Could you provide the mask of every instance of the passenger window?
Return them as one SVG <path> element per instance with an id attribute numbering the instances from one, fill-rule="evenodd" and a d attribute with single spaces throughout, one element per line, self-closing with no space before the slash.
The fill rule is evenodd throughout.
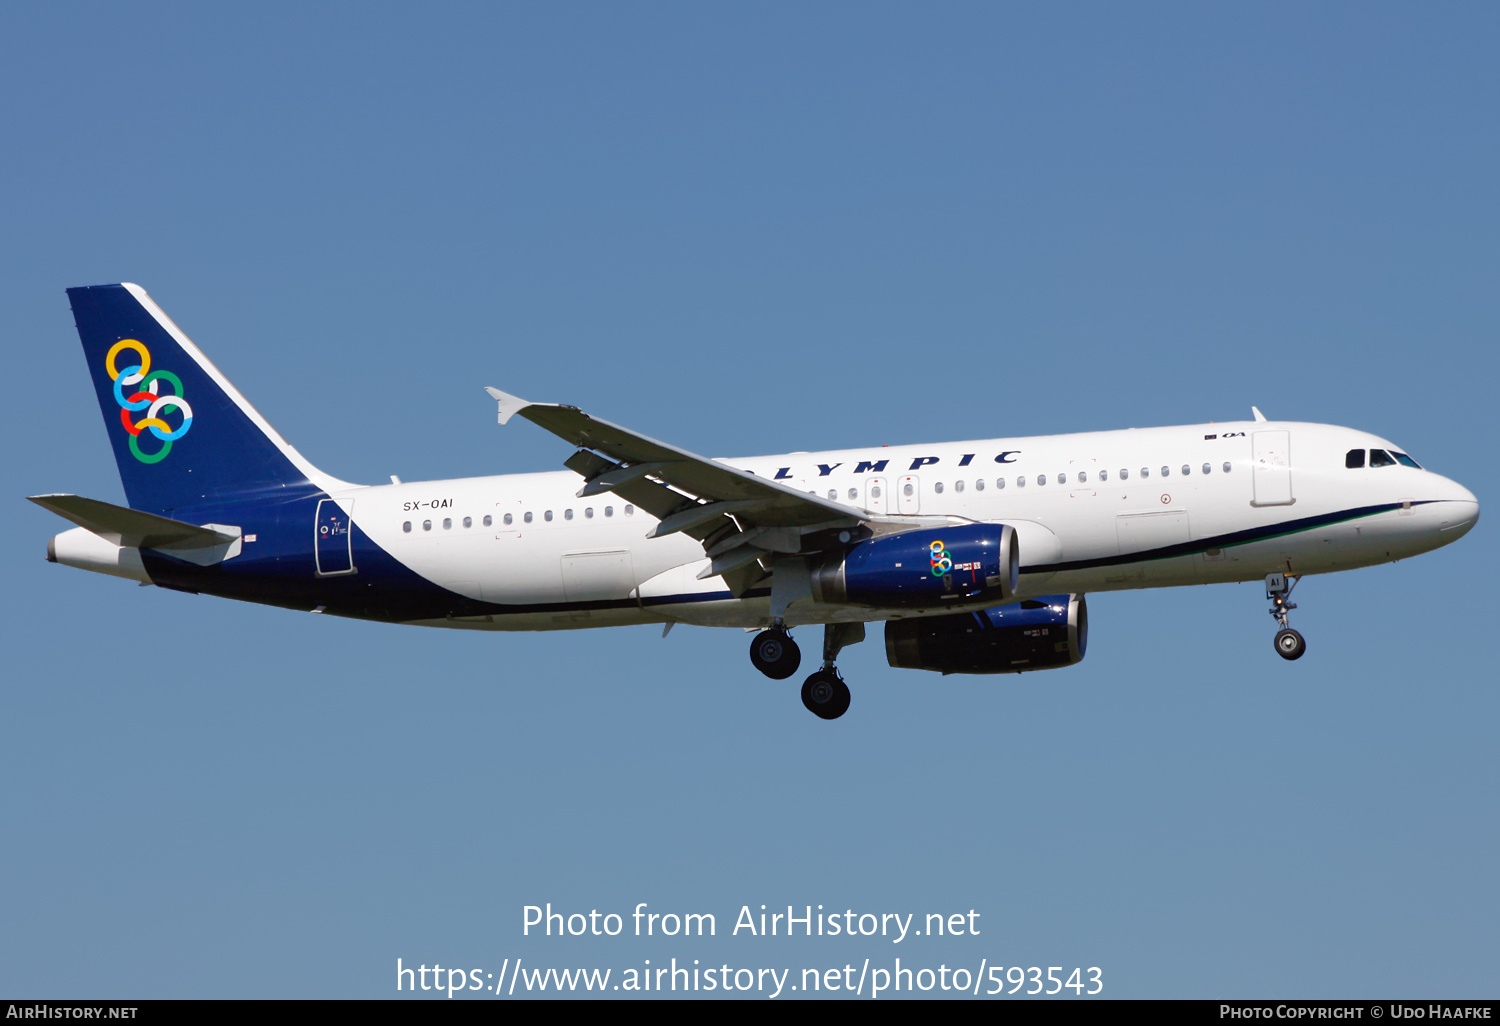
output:
<path id="1" fill-rule="evenodd" d="M 1204 463 L 1202 466 L 1202 473 L 1206 475 L 1211 474 L 1211 463 Z"/>
<path id="2" fill-rule="evenodd" d="M 1189 476 L 1191 472 L 1191 468 L 1190 465 L 1183 465 L 1181 468 L 1181 472 L 1183 476 Z"/>
<path id="3" fill-rule="evenodd" d="M 523 519 L 525 523 L 533 523 L 533 513 L 530 511 L 526 511 L 524 515 Z"/>
<path id="4" fill-rule="evenodd" d="M 573 520 L 573 510 L 570 508 L 565 510 L 564 515 L 565 520 Z"/>
<path id="5" fill-rule="evenodd" d="M 1405 454 L 1400 452 L 1392 451 L 1392 454 L 1400 464 L 1416 469 L 1422 469 L 1412 458 Z"/>
<path id="6" fill-rule="evenodd" d="M 1017 481 L 1017 487 L 1022 487 L 1023 489 L 1026 485 L 1026 479 L 1024 475 L 1022 476 L 1018 476 Z"/>
<path id="7" fill-rule="evenodd" d="M 996 481 L 996 489 L 1003 490 L 1006 486 L 1006 482 L 1004 478 L 997 478 Z"/>
<path id="8" fill-rule="evenodd" d="M 467 516 L 463 518 L 462 524 L 464 528 L 472 528 L 472 518 Z"/>
<path id="9" fill-rule="evenodd" d="M 826 497 L 830 500 L 837 500 L 837 489 L 829 489 Z"/>
<path id="10" fill-rule="evenodd" d="M 1045 486 L 1047 483 L 1047 477 L 1045 474 L 1037 475 L 1037 482 L 1038 486 Z"/>
<path id="11" fill-rule="evenodd" d="M 1225 461 L 1222 466 L 1223 472 L 1228 473 L 1231 471 L 1232 466 L 1231 462 Z"/>
<path id="12" fill-rule="evenodd" d="M 961 480 L 956 481 L 954 487 L 956 492 L 963 492 L 964 488 L 965 482 Z"/>
<path id="13" fill-rule="evenodd" d="M 551 522 L 553 519 L 553 511 L 547 509 L 544 513 L 544 520 L 547 522 Z"/>
<path id="14" fill-rule="evenodd" d="M 1345 465 L 1347 469 L 1357 469 L 1365 467 L 1366 454 L 1364 449 L 1355 449 L 1347 452 L 1346 455 Z"/>
<path id="15" fill-rule="evenodd" d="M 509 526 L 513 523 L 513 515 L 510 513 L 506 513 L 503 518 L 504 525 Z"/>
<path id="16" fill-rule="evenodd" d="M 871 497 L 875 499 L 880 499 L 882 492 L 881 488 L 878 484 L 871 487 Z"/>
<path id="17" fill-rule="evenodd" d="M 858 488 L 849 488 L 847 494 L 848 500 L 857 500 L 858 496 Z"/>
<path id="18" fill-rule="evenodd" d="M 984 479 L 977 479 L 975 483 L 975 491 L 983 491 L 985 488 L 985 484 Z"/>
<path id="19" fill-rule="evenodd" d="M 429 520 L 424 520 L 423 525 L 423 531 L 430 531 L 432 528 L 432 522 Z"/>
<path id="20" fill-rule="evenodd" d="M 1170 477 L 1170 468 L 1167 466 L 1163 466 L 1160 471 L 1162 477 Z"/>
<path id="21" fill-rule="evenodd" d="M 903 487 L 903 492 L 905 496 L 909 497 L 913 495 L 913 485 L 908 482 Z"/>
<path id="22" fill-rule="evenodd" d="M 612 506 L 605 506 L 604 513 L 605 517 L 612 517 L 614 512 Z"/>
<path id="23" fill-rule="evenodd" d="M 1143 478 L 1149 478 L 1149 468 L 1143 467 L 1140 471 L 1140 476 Z"/>
<path id="24" fill-rule="evenodd" d="M 493 523 L 493 519 L 490 515 L 486 515 L 483 519 L 482 523 L 484 527 L 491 527 Z M 507 522 L 509 522 L 508 519 L 508 514 L 507 517 Z"/>
<path id="25" fill-rule="evenodd" d="M 1087 483 L 1087 471 L 1081 471 L 1078 475 L 1078 479 L 1079 483 Z"/>
<path id="26" fill-rule="evenodd" d="M 1059 473 L 1057 477 L 1057 483 L 1061 485 L 1062 484 L 1066 484 L 1067 480 L 1067 476 L 1066 473 Z"/>
<path id="27" fill-rule="evenodd" d="M 1371 449 L 1369 465 L 1373 468 L 1396 465 L 1396 461 L 1384 450 L 1380 449 Z"/>
<path id="28" fill-rule="evenodd" d="M 1122 480 L 1128 480 L 1129 474 L 1128 469 L 1122 468 L 1119 475 Z"/>
<path id="29" fill-rule="evenodd" d="M 403 531 L 406 533 L 410 533 L 412 529 L 412 523 L 409 521 L 403 523 Z"/>
<path id="30" fill-rule="evenodd" d="M 627 504 L 624 508 L 624 513 L 627 517 L 633 515 L 634 509 L 633 505 Z"/>
<path id="31" fill-rule="evenodd" d="M 1107 470 L 1099 470 L 1099 478 L 1101 482 L 1106 482 L 1108 479 L 1108 474 Z"/>
<path id="32" fill-rule="evenodd" d="M 944 486 L 942 482 L 935 482 L 934 489 L 937 494 L 942 494 L 944 490 Z"/>
<path id="33" fill-rule="evenodd" d="M 443 521 L 443 530 L 449 530 L 452 526 L 452 522 L 451 518 L 445 518 Z"/>
<path id="34" fill-rule="evenodd" d="M 592 519 L 594 515 L 594 511 L 592 507 L 589 507 L 584 509 L 584 517 L 587 519 Z"/>

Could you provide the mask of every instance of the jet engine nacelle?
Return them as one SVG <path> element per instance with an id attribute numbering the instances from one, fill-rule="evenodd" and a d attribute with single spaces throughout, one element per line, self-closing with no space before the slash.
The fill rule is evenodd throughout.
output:
<path id="1" fill-rule="evenodd" d="M 922 529 L 864 540 L 812 571 L 812 594 L 816 601 L 839 605 L 850 604 L 886 608 L 932 608 L 987 599 L 1003 601 L 1014 596 L 1019 574 L 1019 553 L 1015 530 L 1006 524 L 968 524 L 938 529 Z"/>
<path id="2" fill-rule="evenodd" d="M 888 662 L 893 667 L 973 674 L 1014 673 L 1065 666 L 1079 662 L 1085 654 L 1087 642 L 1087 609 L 1084 595 L 1056 595 L 969 613 L 886 621 L 885 633 Z"/>

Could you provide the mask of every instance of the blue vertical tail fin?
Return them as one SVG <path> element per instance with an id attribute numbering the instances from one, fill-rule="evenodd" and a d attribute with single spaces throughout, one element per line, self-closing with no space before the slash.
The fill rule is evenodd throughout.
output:
<path id="1" fill-rule="evenodd" d="M 281 437 L 139 286 L 129 283 L 67 289 L 73 313 L 130 507 L 168 515 L 172 510 L 218 505 L 222 502 L 328 490 L 346 484 L 319 472 Z"/>

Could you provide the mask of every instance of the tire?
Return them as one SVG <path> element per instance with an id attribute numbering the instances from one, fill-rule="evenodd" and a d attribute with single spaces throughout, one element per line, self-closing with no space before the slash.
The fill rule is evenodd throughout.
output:
<path id="1" fill-rule="evenodd" d="M 851 694 L 846 684 L 833 671 L 821 670 L 807 678 L 801 689 L 801 697 L 805 707 L 819 717 L 828 720 L 840 718 L 848 709 L 851 702 Z"/>
<path id="2" fill-rule="evenodd" d="M 761 632 L 755 636 L 750 647 L 750 657 L 754 666 L 769 678 L 779 680 L 791 677 L 797 670 L 800 664 L 800 649 L 784 630 L 770 629 Z"/>
<path id="3" fill-rule="evenodd" d="M 1287 660 L 1296 660 L 1304 654 L 1306 647 L 1305 641 L 1298 631 L 1289 628 L 1285 628 L 1277 633 L 1274 640 L 1274 645 L 1277 652 L 1281 657 Z"/>

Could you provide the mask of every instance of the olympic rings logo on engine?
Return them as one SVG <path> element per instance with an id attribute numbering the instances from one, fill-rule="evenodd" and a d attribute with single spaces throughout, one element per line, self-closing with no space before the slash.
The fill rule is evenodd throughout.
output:
<path id="1" fill-rule="evenodd" d="M 938 540 L 930 544 L 931 573 L 935 577 L 941 577 L 951 572 L 954 564 L 942 541 Z"/>
<path id="2" fill-rule="evenodd" d="M 192 426 L 193 412 L 183 395 L 184 389 L 181 380 L 169 370 L 152 370 L 149 350 L 137 339 L 125 339 L 113 344 L 105 357 L 105 370 L 113 384 L 113 395 L 121 410 L 121 422 L 128 436 L 131 454 L 142 463 L 153 464 L 161 461 L 170 453 L 173 443 L 186 435 Z M 143 452 L 138 442 L 143 432 L 148 432 L 163 444 L 157 452 Z M 125 350 L 132 350 L 140 356 L 137 365 L 117 368 L 117 357 Z M 181 423 L 175 429 L 161 416 L 169 409 L 175 409 L 182 417 Z M 164 381 L 171 385 L 175 394 L 160 394 L 160 384 Z M 140 421 L 132 421 L 132 412 L 147 411 Z"/>

